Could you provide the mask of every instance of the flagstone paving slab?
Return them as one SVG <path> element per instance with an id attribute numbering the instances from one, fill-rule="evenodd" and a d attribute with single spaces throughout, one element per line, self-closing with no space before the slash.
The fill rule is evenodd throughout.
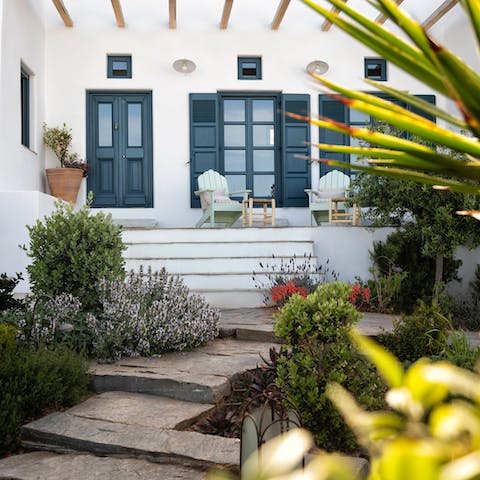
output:
<path id="1" fill-rule="evenodd" d="M 260 355 L 267 356 L 272 343 L 239 341 L 231 339 L 218 339 L 190 352 L 171 353 L 155 357 L 125 359 L 113 364 L 92 364 L 93 380 L 93 389 L 98 392 L 118 390 L 164 396 L 199 403 L 213 403 L 230 392 L 230 380 L 241 371 L 255 368 L 261 361 Z"/>
<path id="2" fill-rule="evenodd" d="M 160 464 L 150 462 L 145 460 L 101 457 L 84 454 L 66 454 L 62 455 L 46 452 L 35 452 L 27 454 L 10 457 L 0 460 L 0 480 L 125 480 L 203 480 L 207 477 L 204 472 L 176 465 Z"/>
<path id="3" fill-rule="evenodd" d="M 56 412 L 26 425 L 22 427 L 22 443 L 25 447 L 60 452 L 82 451 L 98 455 L 113 456 L 117 455 L 134 458 L 143 458 L 161 463 L 177 464 L 188 467 L 199 468 L 208 468 L 218 464 L 227 468 L 238 468 L 239 460 L 239 440 L 191 432 L 150 428 L 78 417 L 64 412 Z"/>
<path id="4" fill-rule="evenodd" d="M 216 406 L 212 404 L 199 404 L 181 401 L 170 398 L 124 392 L 107 392 L 91 398 L 67 411 L 69 415 L 96 420 L 100 420 L 142 427 L 148 427 L 162 429 L 183 429 L 195 422 L 198 418 L 208 414 Z"/>

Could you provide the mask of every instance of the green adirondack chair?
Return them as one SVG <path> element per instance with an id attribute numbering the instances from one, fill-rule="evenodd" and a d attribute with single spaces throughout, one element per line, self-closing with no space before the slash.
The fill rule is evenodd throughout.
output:
<path id="1" fill-rule="evenodd" d="M 306 189 L 305 190 L 309 197 L 309 208 L 311 216 L 311 226 L 314 219 L 318 226 L 322 222 L 327 222 L 332 223 L 332 218 L 333 208 L 336 208 L 336 214 L 345 215 L 347 208 L 344 202 L 332 202 L 333 199 L 345 199 L 346 191 L 350 184 L 350 177 L 338 170 L 331 170 L 320 178 L 319 183 L 318 190 Z"/>
<path id="2" fill-rule="evenodd" d="M 209 170 L 198 176 L 198 186 L 199 190 L 194 192 L 199 197 L 203 214 L 197 223 L 195 228 L 199 228 L 204 224 L 208 224 L 213 228 L 216 224 L 223 224 L 230 227 L 242 214 L 242 203 L 231 198 L 232 196 L 241 197 L 246 201 L 251 190 L 247 190 L 238 192 L 229 192 L 228 185 L 225 177 L 213 170 Z"/>

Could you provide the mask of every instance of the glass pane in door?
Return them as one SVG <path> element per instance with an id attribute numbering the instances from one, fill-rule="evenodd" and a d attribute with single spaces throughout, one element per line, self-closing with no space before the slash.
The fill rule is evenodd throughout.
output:
<path id="1" fill-rule="evenodd" d="M 98 103 L 98 147 L 112 147 L 113 143 L 112 132 L 112 103 Z"/>
<path id="2" fill-rule="evenodd" d="M 225 146 L 245 146 L 245 125 L 224 125 L 224 136 Z"/>
<path id="3" fill-rule="evenodd" d="M 245 122 L 245 100 L 224 100 L 223 104 L 224 114 L 224 122 Z"/>
<path id="4" fill-rule="evenodd" d="M 253 125 L 253 146 L 274 146 L 275 137 L 274 134 L 274 125 Z"/>
<path id="5" fill-rule="evenodd" d="M 254 175 L 253 184 L 253 195 L 256 197 L 266 197 L 268 198 L 272 196 L 272 191 L 274 188 L 275 179 L 274 175 Z"/>
<path id="6" fill-rule="evenodd" d="M 255 172 L 274 172 L 274 150 L 253 150 L 253 168 Z"/>
<path id="7" fill-rule="evenodd" d="M 268 100 L 261 99 L 257 100 L 252 100 L 252 110 L 253 122 L 274 122 L 274 104 L 273 100 Z"/>
<path id="8" fill-rule="evenodd" d="M 246 168 L 246 163 L 245 150 L 225 150 L 224 155 L 225 168 L 225 172 L 245 172 Z"/>
<path id="9" fill-rule="evenodd" d="M 128 121 L 128 147 L 138 147 L 142 146 L 142 107 L 141 103 L 128 103 L 127 115 Z"/>
<path id="10" fill-rule="evenodd" d="M 229 192 L 235 192 L 244 191 L 246 188 L 246 176 L 244 175 L 227 175 L 224 177 L 226 177 L 228 185 Z"/>

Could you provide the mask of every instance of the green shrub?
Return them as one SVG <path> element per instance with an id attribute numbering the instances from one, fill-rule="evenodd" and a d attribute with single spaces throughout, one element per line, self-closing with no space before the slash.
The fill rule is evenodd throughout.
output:
<path id="1" fill-rule="evenodd" d="M 354 349 L 348 336 L 348 329 L 358 321 L 359 314 L 350 301 L 351 286 L 340 282 L 336 282 L 319 286 L 315 292 L 304 299 L 295 294 L 281 310 L 276 320 L 275 329 L 276 334 L 286 339 L 291 350 L 291 356 L 279 358 L 276 383 L 285 392 L 301 414 L 303 425 L 314 434 L 318 446 L 327 450 L 356 451 L 357 445 L 354 437 L 326 395 L 325 390 L 329 382 L 335 381 L 345 386 L 357 396 L 359 402 L 367 409 L 383 408 L 384 404 L 383 397 L 385 385 L 375 371 Z"/>
<path id="2" fill-rule="evenodd" d="M 22 302 L 19 300 L 14 298 L 13 293 L 14 289 L 23 278 L 21 273 L 16 273 L 16 277 L 10 277 L 5 273 L 0 274 L 0 312 L 10 309 L 15 308 L 22 308 Z"/>
<path id="3" fill-rule="evenodd" d="M 122 253 L 125 248 L 121 238 L 121 228 L 112 224 L 111 217 L 101 212 L 91 216 L 89 207 L 85 206 L 78 211 L 74 211 L 73 205 L 58 202 L 56 211 L 50 216 L 28 228 L 30 235 L 29 248 L 23 247 L 32 259 L 32 264 L 27 268 L 30 278 L 33 292 L 37 294 L 45 294 L 52 296 L 69 293 L 80 299 L 85 309 L 95 309 L 98 305 L 97 282 L 102 279 L 112 280 L 125 277 L 124 264 Z"/>
<path id="4" fill-rule="evenodd" d="M 20 428 L 27 418 L 41 414 L 45 409 L 58 408 L 71 405 L 79 401 L 86 393 L 89 380 L 87 373 L 88 365 L 84 358 L 64 347 L 58 347 L 52 350 L 48 349 L 34 350 L 27 346 L 18 344 L 15 340 L 16 332 L 12 326 L 0 325 L 0 456 L 16 447 Z"/>
<path id="5" fill-rule="evenodd" d="M 378 341 L 394 354 L 398 358 L 402 361 L 407 362 L 413 362 L 422 357 L 431 357 L 440 355 L 446 347 L 448 336 L 448 330 L 451 329 L 451 322 L 442 314 L 438 305 L 434 304 L 427 306 L 423 303 L 419 303 L 413 314 L 409 316 L 403 315 L 401 319 L 394 322 L 394 327 L 392 332 L 384 333 L 378 337 Z"/>
<path id="6" fill-rule="evenodd" d="M 379 277 L 387 277 L 394 266 L 402 272 L 409 273 L 401 282 L 400 290 L 393 303 L 393 311 L 412 313 L 418 299 L 430 303 L 434 295 L 435 279 L 435 259 L 422 254 L 423 242 L 421 232 L 414 228 L 406 229 L 390 234 L 385 242 L 375 242 L 371 256 L 376 268 Z M 444 257 L 443 280 L 445 284 L 452 280 L 456 279 L 457 271 L 462 261 Z"/>
<path id="7" fill-rule="evenodd" d="M 352 287 L 348 284 L 337 281 L 320 286 L 311 294 L 304 299 L 299 295 L 293 295 L 288 303 L 282 308 L 277 316 L 274 328 L 276 335 L 286 340 L 289 345 L 298 345 L 305 340 L 314 340 L 322 343 L 333 341 L 338 336 L 343 339 L 342 327 L 348 327 L 356 323 L 359 318 L 359 314 L 349 299 Z"/>

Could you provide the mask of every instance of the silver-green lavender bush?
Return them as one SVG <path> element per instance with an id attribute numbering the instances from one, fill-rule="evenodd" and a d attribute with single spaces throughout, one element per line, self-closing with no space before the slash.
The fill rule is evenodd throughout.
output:
<path id="1" fill-rule="evenodd" d="M 191 293 L 180 277 L 169 275 L 164 269 L 153 273 L 149 270 L 145 276 L 143 269 L 138 273 L 131 272 L 125 282 L 121 279 L 111 280 L 101 280 L 97 287 L 102 308 L 99 314 L 88 314 L 87 324 L 92 332 L 94 340 L 93 353 L 97 358 L 108 361 L 116 360 L 124 356 L 144 356 L 193 348 L 213 338 L 218 335 L 219 311 L 209 306 L 203 297 Z"/>

